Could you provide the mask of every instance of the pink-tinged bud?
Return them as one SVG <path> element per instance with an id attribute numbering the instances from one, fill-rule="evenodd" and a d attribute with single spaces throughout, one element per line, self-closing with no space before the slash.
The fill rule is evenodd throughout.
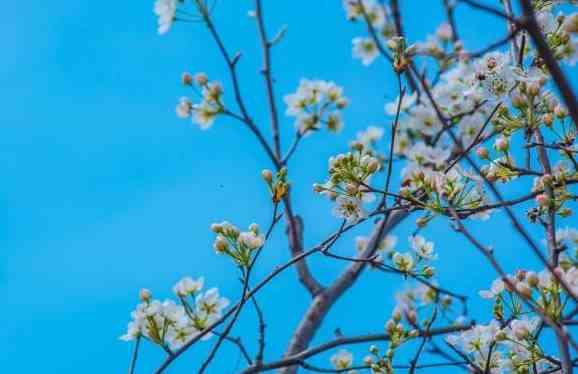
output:
<path id="1" fill-rule="evenodd" d="M 272 171 L 268 169 L 264 169 L 261 173 L 263 179 L 269 184 L 271 184 L 273 179 L 273 175 Z"/>
<path id="2" fill-rule="evenodd" d="M 417 321 L 417 315 L 414 309 L 410 310 L 405 314 L 405 316 L 407 320 L 410 324 L 415 325 Z"/>
<path id="3" fill-rule="evenodd" d="M 522 282 L 518 282 L 516 285 L 516 289 L 519 294 L 526 298 L 531 298 L 532 294 L 532 290 L 530 289 L 526 283 Z"/>
<path id="4" fill-rule="evenodd" d="M 193 78 L 191 74 L 187 72 L 184 72 L 181 77 L 181 81 L 183 85 L 188 86 L 192 85 L 193 81 Z"/>
<path id="5" fill-rule="evenodd" d="M 549 204 L 549 197 L 544 193 L 537 195 L 535 199 L 538 205 L 542 207 L 547 207 Z"/>
<path id="6" fill-rule="evenodd" d="M 546 126 L 552 126 L 553 122 L 553 117 L 551 113 L 547 113 L 542 116 L 542 120 Z"/>
<path id="7" fill-rule="evenodd" d="M 314 192 L 319 193 L 323 191 L 324 189 L 322 185 L 315 183 L 313 186 L 313 188 Z"/>
<path id="8" fill-rule="evenodd" d="M 566 108 L 559 104 L 555 107 L 554 112 L 555 114 L 558 118 L 563 119 L 568 115 L 568 112 Z"/>
<path id="9" fill-rule="evenodd" d="M 578 33 L 578 13 L 573 13 L 573 14 L 569 16 L 565 19 L 563 27 L 565 32 L 570 33 Z"/>
<path id="10" fill-rule="evenodd" d="M 200 72 L 195 75 L 194 79 L 197 85 L 202 86 L 203 86 L 207 85 L 208 81 L 208 76 L 204 73 Z"/>
<path id="11" fill-rule="evenodd" d="M 479 158 L 484 160 L 488 159 L 489 155 L 489 151 L 484 147 L 479 147 L 476 149 L 476 153 Z"/>
<path id="12" fill-rule="evenodd" d="M 375 173 L 379 168 L 380 164 L 378 160 L 374 158 L 372 158 L 367 167 L 367 171 L 370 173 Z"/>
<path id="13" fill-rule="evenodd" d="M 505 137 L 501 137 L 497 139 L 496 139 L 494 147 L 499 151 L 505 152 L 508 151 L 509 147 L 509 140 Z"/>
<path id="14" fill-rule="evenodd" d="M 528 85 L 527 90 L 528 94 L 535 97 L 539 95 L 541 86 L 540 85 L 540 84 L 536 82 L 533 82 Z"/>
<path id="15" fill-rule="evenodd" d="M 526 278 L 527 282 L 530 287 L 537 287 L 539 283 L 539 279 L 536 273 L 532 271 L 530 271 L 529 273 L 528 271 Z"/>
<path id="16" fill-rule="evenodd" d="M 436 31 L 436 35 L 440 40 L 445 41 L 449 41 L 452 39 L 453 35 L 452 28 L 450 24 L 446 23 L 442 23 L 438 28 Z"/>
<path id="17" fill-rule="evenodd" d="M 152 294 L 150 290 L 145 288 L 142 288 L 139 292 L 139 299 L 143 302 L 148 302 L 152 298 Z"/>
<path id="18" fill-rule="evenodd" d="M 520 94 L 516 93 L 512 95 L 512 100 L 511 98 L 512 105 L 516 108 L 520 108 L 524 105 L 525 101 L 523 97 Z"/>

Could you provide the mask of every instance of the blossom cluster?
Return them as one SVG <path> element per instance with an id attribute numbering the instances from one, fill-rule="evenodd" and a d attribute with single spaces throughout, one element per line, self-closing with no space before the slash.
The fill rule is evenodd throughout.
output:
<path id="1" fill-rule="evenodd" d="M 183 84 L 194 89 L 195 93 L 201 98 L 200 102 L 194 103 L 189 97 L 183 97 L 180 99 L 176 109 L 177 116 L 184 119 L 188 118 L 192 118 L 193 122 L 197 123 L 203 130 L 211 127 L 216 117 L 225 111 L 223 100 L 223 90 L 221 84 L 216 81 L 210 82 L 205 73 L 197 73 L 194 77 L 188 73 L 184 73 L 182 77 Z"/>
<path id="2" fill-rule="evenodd" d="M 343 96 L 343 89 L 333 82 L 321 80 L 312 80 L 302 79 L 295 93 L 289 94 L 283 98 L 287 106 L 286 115 L 296 118 L 295 126 L 301 135 L 309 134 L 310 132 L 319 130 L 324 124 L 330 132 L 339 132 L 343 125 L 341 114 L 341 110 L 345 108 L 348 104 L 348 100 Z"/>
<path id="3" fill-rule="evenodd" d="M 371 177 L 380 170 L 381 164 L 379 160 L 356 149 L 355 151 L 333 157 L 329 159 L 329 180 L 323 184 L 314 184 L 314 191 L 324 195 L 337 202 L 333 212 L 336 217 L 345 219 L 349 222 L 354 223 L 363 218 L 367 217 L 367 213 L 361 203 L 373 201 L 374 197 L 373 193 L 368 189 Z"/>
<path id="4" fill-rule="evenodd" d="M 236 264 L 246 267 L 250 265 L 254 253 L 263 246 L 265 239 L 264 235 L 260 234 L 259 227 L 256 223 L 252 223 L 249 227 L 247 231 L 241 232 L 236 226 L 226 221 L 219 223 L 215 223 L 211 225 L 211 229 L 217 236 L 213 244 L 216 253 L 226 255 L 232 258 Z"/>
<path id="5" fill-rule="evenodd" d="M 218 289 L 213 288 L 201 293 L 205 281 L 202 277 L 195 280 L 189 277 L 184 277 L 174 286 L 173 291 L 179 299 L 179 303 L 169 299 L 162 301 L 153 299 L 150 291 L 145 289 L 141 290 L 140 295 L 141 302 L 131 314 L 132 319 L 128 325 L 127 332 L 119 338 L 128 341 L 142 337 L 168 351 L 173 351 L 177 350 L 190 341 L 203 333 L 202 340 L 209 339 L 213 334 L 208 330 L 212 323 L 220 318 L 224 309 L 229 305 L 229 300 L 220 296 Z"/>

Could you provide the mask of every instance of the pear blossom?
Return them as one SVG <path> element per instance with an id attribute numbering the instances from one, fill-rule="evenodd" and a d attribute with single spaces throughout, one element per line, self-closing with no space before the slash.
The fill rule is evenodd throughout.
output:
<path id="1" fill-rule="evenodd" d="M 174 21 L 178 2 L 178 0 L 156 0 L 154 7 L 154 12 L 158 17 L 158 34 L 164 34 L 168 32 Z"/>
<path id="2" fill-rule="evenodd" d="M 417 256 L 423 259 L 429 260 L 433 260 L 437 257 L 434 253 L 434 243 L 430 241 L 427 241 L 424 237 L 419 235 L 415 235 L 408 238 L 413 250 L 416 252 Z"/>
<path id="3" fill-rule="evenodd" d="M 505 289 L 505 285 L 502 279 L 501 278 L 497 278 L 492 282 L 490 290 L 483 290 L 479 291 L 479 295 L 483 298 L 486 299 L 490 299 L 498 297 L 504 290 Z"/>
<path id="4" fill-rule="evenodd" d="M 331 356 L 330 360 L 335 369 L 339 370 L 346 369 L 350 368 L 352 366 L 353 362 L 353 354 L 345 349 L 342 349 L 338 351 L 338 352 Z"/>
<path id="5" fill-rule="evenodd" d="M 173 292 L 178 296 L 186 296 L 194 294 L 203 288 L 204 283 L 204 279 L 205 278 L 201 277 L 194 281 L 191 277 L 183 277 L 173 288 Z"/>
<path id="6" fill-rule="evenodd" d="M 378 57 L 379 53 L 378 49 L 374 41 L 370 38 L 363 38 L 359 37 L 352 40 L 353 46 L 353 57 L 361 59 L 363 65 L 369 65 Z"/>

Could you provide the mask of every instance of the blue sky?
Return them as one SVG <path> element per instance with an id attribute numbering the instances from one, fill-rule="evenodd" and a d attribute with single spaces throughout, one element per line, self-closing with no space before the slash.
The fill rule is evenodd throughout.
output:
<path id="1" fill-rule="evenodd" d="M 3 299 L 0 366 L 8 372 L 114 373 L 126 371 L 131 346 L 118 340 L 137 301 L 138 288 L 149 287 L 157 297 L 169 297 L 172 286 L 182 275 L 205 276 L 208 286 L 219 286 L 225 296 L 236 300 L 240 291 L 234 265 L 213 253 L 210 223 L 226 219 L 244 227 L 254 221 L 267 226 L 272 209 L 258 171 L 271 166 L 251 134 L 237 123 L 221 119 L 206 133 L 173 115 L 177 99 L 188 93 L 178 82 L 182 71 L 206 71 L 210 78 L 224 81 L 226 93 L 231 93 L 222 61 L 201 24 L 178 24 L 166 36 L 158 36 L 151 2 L 85 2 L 58 0 L 50 2 L 33 1 L 5 3 L 0 33 L 5 56 L 0 63 L 2 118 L 0 129 L 0 167 L 4 178 L 0 188 L 0 243 L 3 255 L 0 259 L 0 294 Z M 381 61 L 366 69 L 351 59 L 350 38 L 364 33 L 361 25 L 347 23 L 338 0 L 296 1 L 264 1 L 268 33 L 288 24 L 288 35 L 273 51 L 277 98 L 295 89 L 301 77 L 333 80 L 344 87 L 352 105 L 345 112 L 346 127 L 339 137 L 322 132 L 306 139 L 289 166 L 294 189 L 295 209 L 305 220 L 305 246 L 312 246 L 337 228 L 339 222 L 330 215 L 330 204 L 312 194 L 311 185 L 325 178 L 328 156 L 344 151 L 356 132 L 370 125 L 391 123 L 383 114 L 383 103 L 398 96 L 391 68 Z M 239 67 L 241 82 L 251 113 L 268 136 L 266 100 L 259 71 L 261 59 L 254 21 L 246 16 L 252 2 L 218 2 L 215 21 L 230 51 L 243 51 Z M 331 336 L 336 327 L 351 335 L 381 330 L 392 308 L 399 279 L 370 272 L 334 307 L 315 342 Z M 471 291 L 485 287 L 494 274 L 475 251 L 440 219 L 423 233 L 435 240 L 439 256 L 440 283 L 454 285 L 458 291 L 472 294 L 474 317 L 491 308 Z M 278 358 L 309 299 L 290 270 L 258 296 L 268 319 L 267 359 Z M 488 228 L 474 223 L 471 228 L 493 243 L 505 267 L 527 250 L 499 212 Z M 460 33 L 467 47 L 474 49 L 504 34 L 501 26 L 493 27 L 496 20 L 459 9 Z M 403 11 L 410 40 L 434 31 L 444 16 L 436 0 L 426 10 L 421 2 L 410 2 Z M 255 280 L 289 257 L 282 226 L 265 249 Z M 189 351 L 168 373 L 190 373 L 211 344 L 205 343 Z M 241 335 L 251 349 L 255 348 L 256 328 L 254 312 L 248 309 L 234 335 Z M 210 373 L 235 373 L 238 352 L 225 346 Z M 144 345 L 137 372 L 149 373 L 164 358 L 156 348 Z M 316 257 L 311 262 L 325 284 L 337 275 L 344 265 Z M 345 237 L 336 248 L 342 254 L 353 254 L 353 236 L 369 232 L 368 226 Z M 294 131 L 291 118 L 282 117 L 283 143 L 286 148 Z M 402 244 L 413 228 L 410 220 L 396 230 Z M 360 359 L 364 354 L 363 347 L 354 351 Z"/>

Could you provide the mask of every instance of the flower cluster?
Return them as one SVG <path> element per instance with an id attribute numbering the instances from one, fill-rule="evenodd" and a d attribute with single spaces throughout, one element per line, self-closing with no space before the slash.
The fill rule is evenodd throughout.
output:
<path id="1" fill-rule="evenodd" d="M 223 90 L 221 84 L 215 81 L 210 82 L 205 73 L 197 73 L 194 77 L 187 73 L 184 73 L 182 79 L 183 84 L 192 88 L 201 99 L 199 103 L 194 104 L 192 100 L 187 97 L 182 97 L 179 102 L 176 108 L 176 112 L 178 117 L 183 119 L 190 118 L 199 125 L 201 129 L 207 129 L 211 127 L 215 119 L 218 115 L 223 113 L 225 109 L 223 103 Z"/>
<path id="2" fill-rule="evenodd" d="M 573 294 L 578 294 L 578 268 L 571 262 L 562 260 L 553 274 L 547 269 L 538 273 L 531 271 L 521 270 L 512 275 L 508 275 L 506 279 L 497 279 L 493 281 L 490 289 L 480 291 L 480 296 L 494 301 L 493 314 L 495 319 L 502 321 L 512 318 L 517 318 L 525 313 L 523 300 L 529 300 L 536 305 L 550 318 L 555 321 L 560 320 L 565 305 L 561 300 L 560 294 L 567 292 L 560 283 L 561 280 Z"/>
<path id="3" fill-rule="evenodd" d="M 217 254 L 224 254 L 230 257 L 240 266 L 246 267 L 250 265 L 255 251 L 261 248 L 265 241 L 264 235 L 260 234 L 258 225 L 254 222 L 249 226 L 248 231 L 242 232 L 235 226 L 225 221 L 221 223 L 215 223 L 211 225 L 211 230 L 217 234 L 213 247 Z"/>
<path id="4" fill-rule="evenodd" d="M 345 370 L 352 367 L 354 358 L 352 353 L 344 349 L 342 349 L 330 357 L 330 361 L 334 368 L 340 372 L 345 372 Z M 350 371 L 346 371 L 347 374 L 357 374 L 357 371 L 353 370 L 348 370 Z"/>
<path id="5" fill-rule="evenodd" d="M 381 4 L 374 0 L 343 0 L 343 6 L 345 10 L 347 19 L 351 21 L 355 21 L 359 20 L 364 21 L 367 19 L 375 31 L 379 43 L 384 43 L 395 35 L 395 25 L 387 18 L 388 11 L 385 5 Z M 352 41 L 352 51 L 353 57 L 361 60 L 364 65 L 370 65 L 376 58 L 380 54 L 375 41 L 372 37 L 355 37 Z"/>
<path id="6" fill-rule="evenodd" d="M 427 278 L 431 278 L 434 275 L 435 269 L 429 264 L 438 257 L 434 252 L 434 243 L 426 240 L 422 235 L 409 236 L 409 241 L 412 251 L 402 252 L 393 252 L 391 256 L 391 260 L 394 267 L 399 271 L 405 274 L 409 274 L 417 276 L 423 276 Z"/>
<path id="7" fill-rule="evenodd" d="M 180 304 L 170 300 L 161 301 L 152 299 L 150 291 L 143 289 L 140 293 L 141 302 L 131 314 L 132 319 L 128 325 L 127 332 L 120 339 L 128 341 L 141 337 L 169 351 L 175 351 L 191 340 L 203 333 L 202 340 L 208 339 L 213 335 L 206 330 L 222 316 L 222 312 L 229 304 L 229 300 L 220 296 L 218 289 L 213 288 L 201 293 L 204 283 L 203 277 L 196 280 L 186 276 L 176 284 L 173 289 L 179 300 Z"/>
<path id="8" fill-rule="evenodd" d="M 368 216 L 361 203 L 371 201 L 374 197 L 373 193 L 368 189 L 370 178 L 379 171 L 381 165 L 379 160 L 360 151 L 354 151 L 349 153 L 338 155 L 329 159 L 329 180 L 323 184 L 315 184 L 313 189 L 317 192 L 328 196 L 331 200 L 336 200 L 337 204 L 334 210 L 334 215 L 353 223 Z"/>
<path id="9" fill-rule="evenodd" d="M 295 125 L 300 134 L 304 135 L 320 129 L 321 125 L 325 125 L 330 132 L 338 132 L 343 126 L 343 122 L 341 116 L 341 110 L 345 108 L 348 104 L 348 100 L 343 96 L 343 89 L 332 82 L 320 80 L 312 80 L 302 79 L 296 92 L 285 96 L 284 100 L 287 105 L 286 115 L 296 117 Z"/>
<path id="10" fill-rule="evenodd" d="M 486 325 L 477 325 L 457 335 L 451 335 L 446 338 L 447 342 L 455 348 L 463 352 L 475 368 L 490 368 L 489 372 L 494 374 L 509 373 L 529 373 L 533 370 L 539 372 L 556 372 L 557 365 L 552 364 L 557 360 L 546 354 L 538 342 L 536 336 L 540 319 L 523 317 L 519 319 L 515 319 L 506 324 L 502 324 L 494 320 Z"/>

